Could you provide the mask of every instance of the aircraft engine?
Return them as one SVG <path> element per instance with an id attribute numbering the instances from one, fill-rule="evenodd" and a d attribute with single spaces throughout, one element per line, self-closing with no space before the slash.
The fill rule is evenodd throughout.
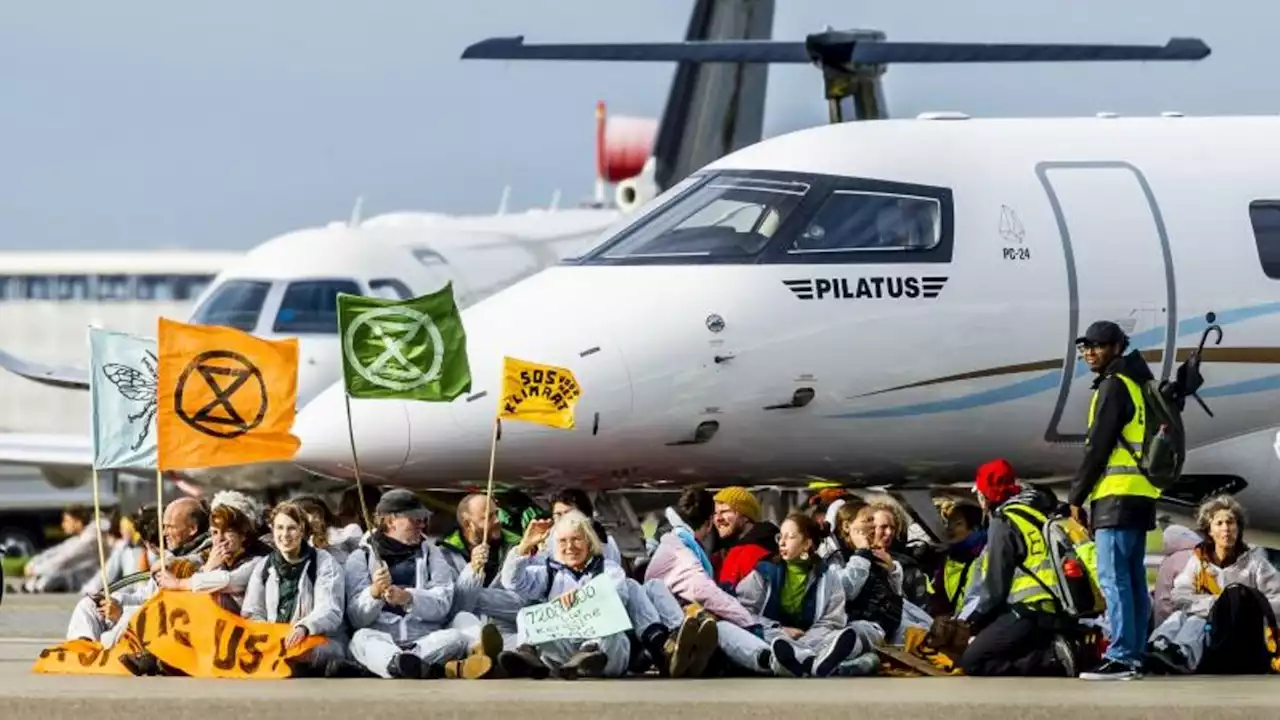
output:
<path id="1" fill-rule="evenodd" d="M 597 107 L 597 175 L 600 181 L 615 184 L 615 200 L 620 209 L 628 212 L 654 197 L 656 186 L 652 180 L 653 172 L 652 149 L 658 126 L 656 119 L 624 116 L 606 117 L 604 103 L 599 103 Z"/>
<path id="2" fill-rule="evenodd" d="M 618 183 L 615 190 L 615 201 L 618 207 L 624 212 L 630 212 L 643 205 L 656 196 L 655 168 L 656 164 L 652 156 L 644 165 L 640 173 L 633 177 L 628 178 Z"/>
<path id="3" fill-rule="evenodd" d="M 58 489 L 74 489 L 87 485 L 92 477 L 91 472 L 82 468 L 66 466 L 45 465 L 40 467 L 40 472 L 49 484 Z"/>

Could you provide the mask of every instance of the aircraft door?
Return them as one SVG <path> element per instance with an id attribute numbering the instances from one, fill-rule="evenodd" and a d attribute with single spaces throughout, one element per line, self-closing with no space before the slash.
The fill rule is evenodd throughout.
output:
<path id="1" fill-rule="evenodd" d="M 1085 436 L 1093 375 L 1075 347 L 1075 341 L 1093 321 L 1110 319 L 1120 325 L 1131 338 L 1131 349 L 1143 349 L 1158 379 L 1170 376 L 1176 341 L 1176 292 L 1168 234 L 1156 199 L 1141 170 L 1126 162 L 1043 162 L 1035 168 L 1054 214 L 1063 249 L 1068 303 L 1062 329 L 1062 373 L 1045 436 L 1046 442 L 1082 443 Z"/>

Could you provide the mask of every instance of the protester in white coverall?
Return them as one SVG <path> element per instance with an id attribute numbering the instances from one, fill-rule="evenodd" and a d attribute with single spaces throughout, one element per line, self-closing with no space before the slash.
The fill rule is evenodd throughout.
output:
<path id="1" fill-rule="evenodd" d="M 501 585 L 501 569 L 506 557 L 520 541 L 520 537 L 504 530 L 500 524 L 499 507 L 496 498 L 489 505 L 488 523 L 483 522 L 487 497 L 483 494 L 475 493 L 465 496 L 457 507 L 458 529 L 438 542 L 437 547 L 457 575 L 454 594 L 454 611 L 464 617 L 468 614 L 493 623 L 503 635 L 505 649 L 514 649 L 516 645 L 516 621 L 519 610 L 527 604 L 519 595 Z M 466 620 L 454 623 L 455 628 L 464 625 Z"/>
<path id="2" fill-rule="evenodd" d="M 603 544 L 586 516 L 577 510 L 563 514 L 553 528 L 549 520 L 538 520 L 529 524 L 521 541 L 514 552 L 509 553 L 502 570 L 502 584 L 518 593 L 529 603 L 545 603 L 561 597 L 600 576 L 608 578 L 621 599 L 626 597 L 626 577 L 620 567 L 603 557 Z M 626 673 L 630 657 L 630 643 L 624 631 L 604 637 L 561 639 L 532 645 L 521 645 L 517 650 L 502 653 L 500 660 L 503 670 L 512 677 L 546 677 L 553 667 L 561 678 L 596 677 L 619 677 Z M 534 560 L 539 545 L 549 536 L 554 537 L 553 556 L 545 563 Z"/>
<path id="3" fill-rule="evenodd" d="M 111 594 L 108 598 L 92 596 L 82 598 L 73 609 L 67 632 L 67 639 L 84 638 L 100 642 L 105 647 L 112 647 L 127 626 L 131 617 L 158 589 L 154 577 Z M 208 543 L 208 514 L 195 498 L 181 498 L 170 503 L 165 509 L 162 532 L 165 538 L 167 565 L 180 561 L 201 562 L 198 554 Z M 150 544 L 154 531 L 154 517 L 152 515 L 151 532 L 142 532 L 148 554 L 158 555 L 158 550 Z"/>
<path id="4" fill-rule="evenodd" d="M 99 526 L 94 523 L 93 509 L 76 506 L 70 506 L 65 509 L 62 516 L 61 527 L 67 539 L 29 559 L 23 569 L 25 580 L 22 587 L 24 591 L 33 593 L 54 592 L 73 592 L 80 587 L 95 573 L 100 574 L 100 560 L 98 552 Z M 106 529 L 105 518 L 102 530 Z"/>
<path id="5" fill-rule="evenodd" d="M 345 579 L 343 570 L 326 550 L 315 548 L 307 538 L 308 533 L 324 538 L 327 528 L 315 521 L 297 504 L 287 502 L 275 507 L 270 522 L 276 550 L 254 563 L 242 610 L 242 616 L 255 621 L 291 624 L 292 630 L 286 641 L 286 647 L 293 647 L 312 636 L 325 638 L 327 642 L 290 663 L 295 676 L 354 677 L 362 674 L 358 665 L 346 662 L 347 641 L 344 622 L 345 596 Z"/>
<path id="6" fill-rule="evenodd" d="M 429 678 L 447 676 L 471 679 L 487 676 L 503 644 L 499 630 L 489 623 L 465 629 L 452 628 L 456 575 L 438 548 L 422 534 L 427 511 L 417 497 L 408 490 L 391 490 L 381 497 L 375 510 L 377 530 L 369 534 L 351 554 L 346 563 L 347 617 L 355 631 L 350 642 L 350 654 L 363 666 L 381 678 Z M 478 648 L 470 647 L 478 639 Z"/>

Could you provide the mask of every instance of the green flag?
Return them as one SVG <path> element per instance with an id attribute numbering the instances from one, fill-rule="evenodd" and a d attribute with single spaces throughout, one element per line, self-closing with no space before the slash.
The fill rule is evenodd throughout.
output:
<path id="1" fill-rule="evenodd" d="M 406 399 L 449 402 L 472 389 L 464 328 L 449 283 L 438 292 L 406 300 L 390 300 L 339 293 L 337 300 L 345 389 L 352 398 Z"/>

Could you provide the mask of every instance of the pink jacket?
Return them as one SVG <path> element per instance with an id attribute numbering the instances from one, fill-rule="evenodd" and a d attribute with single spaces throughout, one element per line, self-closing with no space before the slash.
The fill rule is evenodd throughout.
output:
<path id="1" fill-rule="evenodd" d="M 747 628 L 756 624 L 755 619 L 736 598 L 718 586 L 712 577 L 707 574 L 696 556 L 672 531 L 663 536 L 646 569 L 645 580 L 661 580 L 678 599 L 686 603 L 698 603 L 722 620 Z"/>
<path id="2" fill-rule="evenodd" d="M 1197 533 L 1181 525 L 1170 525 L 1162 532 L 1164 558 L 1159 568 L 1156 582 L 1153 591 L 1153 609 L 1157 628 L 1175 609 L 1172 597 L 1172 591 L 1176 577 L 1189 562 L 1192 552 L 1202 539 Z"/>

